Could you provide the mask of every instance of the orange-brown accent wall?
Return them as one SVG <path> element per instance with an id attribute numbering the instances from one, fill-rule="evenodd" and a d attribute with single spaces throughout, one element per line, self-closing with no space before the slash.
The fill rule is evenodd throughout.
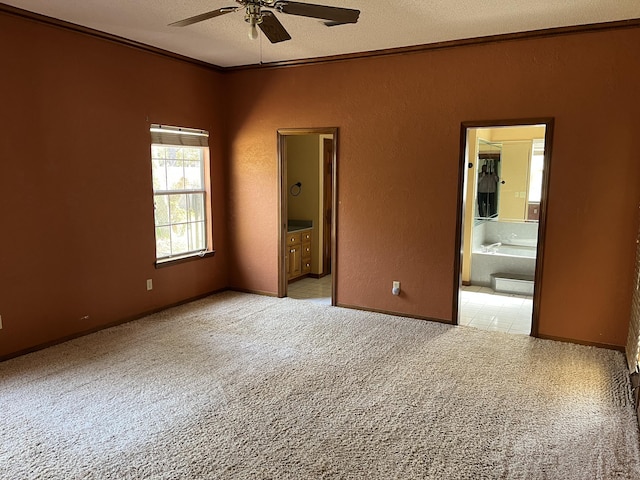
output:
<path id="1" fill-rule="evenodd" d="M 338 127 L 337 300 L 342 305 L 452 321 L 452 309 L 461 121 L 555 117 L 539 330 L 541 335 L 615 346 L 624 346 L 628 323 L 640 191 L 639 130 L 640 27 L 513 41 L 306 66 L 221 73 L 119 44 L 0 13 L 0 41 L 2 108 L 0 119 L 0 316 L 0 358 L 227 287 L 270 293 L 277 293 L 278 195 L 277 128 Z M 211 133 L 215 256 L 155 270 L 148 125 L 152 122 L 207 128 Z M 390 294 L 392 280 L 401 280 L 403 293 L 398 298 Z M 153 278 L 154 290 L 147 293 L 145 279 Z"/>
<path id="2" fill-rule="evenodd" d="M 123 320 L 228 286 L 228 261 L 224 149 L 225 141 L 222 75 L 211 70 L 78 33 L 0 13 L 1 104 L 0 111 L 0 313 L 4 325 L 0 333 L 0 357 Z M 212 179 L 214 202 L 214 241 L 216 256 L 156 270 L 150 156 L 150 122 L 205 128 L 211 132 Z M 146 279 L 153 279 L 153 291 L 146 292 Z"/>
<path id="3" fill-rule="evenodd" d="M 338 304 L 452 321 L 460 126 L 465 121 L 555 117 L 555 132 L 551 162 L 546 245 L 542 282 L 539 333 L 544 336 L 616 346 L 624 346 L 628 325 L 637 211 L 640 201 L 640 93 L 640 29 L 635 28 L 468 46 L 410 54 L 260 71 L 239 71 L 225 75 L 235 103 L 229 117 L 229 232 L 234 255 L 230 281 L 233 287 L 272 292 L 277 292 L 278 210 L 276 132 L 278 128 L 339 127 L 337 257 L 337 300 Z M 403 293 L 398 298 L 391 294 L 392 280 L 401 280 Z"/>

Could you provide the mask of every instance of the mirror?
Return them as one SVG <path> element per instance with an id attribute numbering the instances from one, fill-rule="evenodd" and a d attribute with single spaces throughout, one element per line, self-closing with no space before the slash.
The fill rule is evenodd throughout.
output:
<path id="1" fill-rule="evenodd" d="M 537 222 L 540 214 L 541 189 L 544 163 L 544 126 L 535 125 L 524 127 L 500 127 L 476 129 L 476 136 L 469 145 L 469 166 L 467 195 L 473 199 L 473 209 L 468 210 L 476 225 L 487 221 L 516 222 Z"/>

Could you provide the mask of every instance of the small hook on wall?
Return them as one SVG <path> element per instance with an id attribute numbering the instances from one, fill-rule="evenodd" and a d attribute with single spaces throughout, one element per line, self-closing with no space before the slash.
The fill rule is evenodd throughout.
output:
<path id="1" fill-rule="evenodd" d="M 298 196 L 301 192 L 301 186 L 302 186 L 301 182 L 298 182 L 290 186 L 290 194 L 293 196 Z"/>

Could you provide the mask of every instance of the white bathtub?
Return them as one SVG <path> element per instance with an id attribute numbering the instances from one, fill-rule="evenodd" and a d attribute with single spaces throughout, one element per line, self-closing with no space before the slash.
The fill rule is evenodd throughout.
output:
<path id="1" fill-rule="evenodd" d="M 504 245 L 492 248 L 490 252 L 473 252 L 474 254 L 479 253 L 481 254 L 498 255 L 519 257 L 532 258 L 536 258 L 537 250 L 536 246 Z"/>
<path id="2" fill-rule="evenodd" d="M 531 276 L 533 277 L 535 273 L 537 248 L 533 246 L 499 245 L 499 246 L 490 248 L 489 251 L 484 252 L 480 250 L 472 252 L 471 265 L 471 284 L 476 285 L 491 287 L 491 274 L 502 273 Z"/>

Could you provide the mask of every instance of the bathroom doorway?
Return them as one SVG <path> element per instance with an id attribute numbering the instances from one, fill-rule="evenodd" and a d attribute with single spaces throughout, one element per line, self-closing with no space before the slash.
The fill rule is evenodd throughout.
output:
<path id="1" fill-rule="evenodd" d="M 312 129 L 278 129 L 279 183 L 279 223 L 280 227 L 278 268 L 279 280 L 278 296 L 309 300 L 324 304 L 335 305 L 336 265 L 336 193 L 337 142 L 338 128 L 316 128 Z"/>
<path id="2" fill-rule="evenodd" d="M 551 144 L 553 119 L 536 119 L 511 121 L 463 123 L 461 131 L 461 161 L 457 240 L 460 254 L 457 258 L 454 303 L 455 323 L 482 329 L 537 336 L 540 286 L 541 281 Z"/>

